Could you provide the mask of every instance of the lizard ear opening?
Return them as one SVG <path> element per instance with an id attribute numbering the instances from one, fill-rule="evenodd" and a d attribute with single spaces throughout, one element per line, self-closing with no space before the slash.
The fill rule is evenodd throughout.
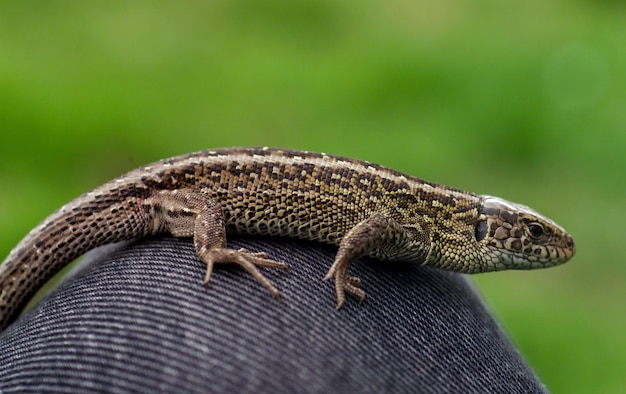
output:
<path id="1" fill-rule="evenodd" d="M 486 237 L 488 230 L 488 228 L 486 220 L 481 220 L 476 224 L 475 231 L 475 237 L 478 242 L 482 240 Z"/>

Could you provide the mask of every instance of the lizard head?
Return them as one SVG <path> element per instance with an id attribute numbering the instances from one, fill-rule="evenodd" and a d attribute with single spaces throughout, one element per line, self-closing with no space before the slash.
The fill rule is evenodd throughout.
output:
<path id="1" fill-rule="evenodd" d="M 476 239 L 488 258 L 487 264 L 491 270 L 544 268 L 564 263 L 576 253 L 573 238 L 560 226 L 526 206 L 512 203 L 496 197 L 482 196 L 482 211 L 479 216 L 475 231 Z"/>

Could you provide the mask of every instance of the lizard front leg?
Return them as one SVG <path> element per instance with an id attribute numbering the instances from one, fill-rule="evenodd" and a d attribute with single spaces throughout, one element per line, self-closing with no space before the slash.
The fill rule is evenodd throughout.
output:
<path id="1" fill-rule="evenodd" d="M 181 189 L 177 190 L 164 190 L 155 195 L 155 226 L 163 229 L 176 237 L 193 237 L 194 247 L 197 255 L 207 266 L 204 284 L 209 282 L 214 265 L 224 263 L 234 263 L 242 267 L 277 298 L 280 298 L 280 293 L 262 273 L 258 270 L 257 266 L 287 269 L 287 264 L 269 259 L 267 254 L 263 252 L 253 253 L 243 249 L 235 250 L 226 247 L 226 231 L 224 215 L 221 205 L 199 190 L 189 189 Z"/>
<path id="2" fill-rule="evenodd" d="M 348 269 L 351 263 L 360 257 L 371 254 L 389 260 L 409 260 L 424 261 L 430 249 L 429 238 L 424 226 L 417 224 L 404 227 L 392 218 L 382 213 L 375 213 L 356 225 L 344 236 L 340 243 L 338 252 L 332 265 L 324 278 L 326 280 L 334 278 L 337 298 L 337 309 L 345 303 L 345 291 L 364 301 L 365 293 L 360 287 L 361 282 L 359 278 L 348 275 Z"/>

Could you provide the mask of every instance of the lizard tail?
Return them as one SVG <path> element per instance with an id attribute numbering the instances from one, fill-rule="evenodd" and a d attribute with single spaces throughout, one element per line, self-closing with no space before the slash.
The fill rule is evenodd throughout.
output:
<path id="1" fill-rule="evenodd" d="M 27 235 L 10 253 L 0 267 L 0 332 L 13 322 L 39 288 L 66 265 L 91 249 L 113 242 L 144 236 L 150 231 L 147 211 L 140 202 L 145 197 L 133 196 L 128 194 L 120 195 L 124 191 L 107 184 L 72 201 L 53 213 Z M 117 215 L 111 215 L 111 211 L 117 211 Z"/>

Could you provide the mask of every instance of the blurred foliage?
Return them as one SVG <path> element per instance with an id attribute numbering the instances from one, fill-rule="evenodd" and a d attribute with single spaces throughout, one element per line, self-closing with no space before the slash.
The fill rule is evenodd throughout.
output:
<path id="1" fill-rule="evenodd" d="M 77 195 L 141 164 L 190 151 L 222 146 L 265 145 L 314 150 L 371 160 L 426 179 L 527 204 L 557 220 L 576 237 L 578 254 L 570 264 L 545 271 L 499 273 L 475 277 L 490 306 L 550 390 L 571 393 L 623 393 L 626 358 L 626 278 L 624 238 L 626 183 L 626 52 L 624 48 L 626 8 L 622 2 L 600 1 L 444 1 L 268 1 L 218 0 L 209 2 L 123 1 L 5 1 L 0 4 L 0 251 L 7 253 L 29 229 L 53 210 Z"/>

